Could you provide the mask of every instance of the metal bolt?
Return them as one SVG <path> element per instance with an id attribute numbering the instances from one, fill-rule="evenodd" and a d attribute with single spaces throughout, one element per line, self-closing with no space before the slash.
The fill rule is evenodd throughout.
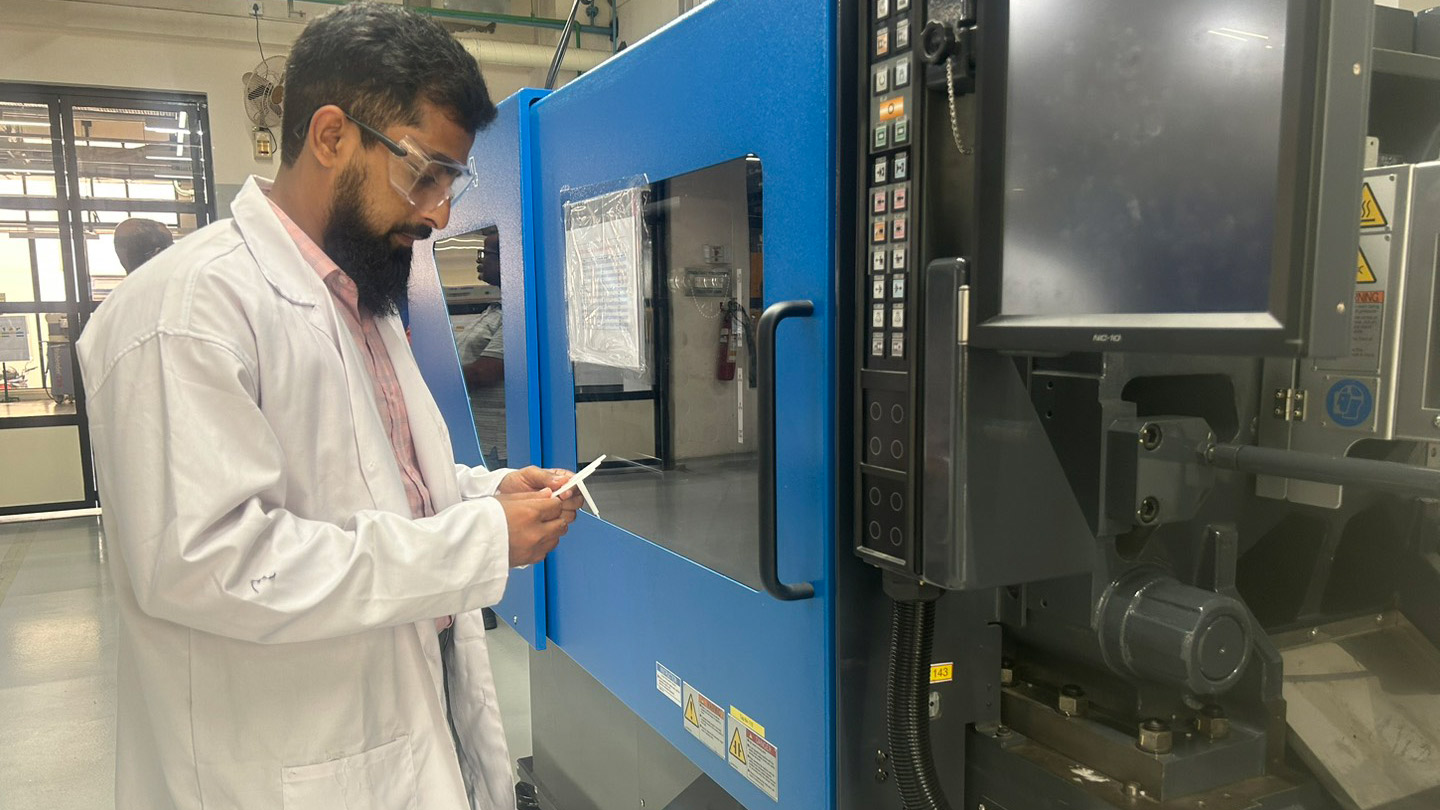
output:
<path id="1" fill-rule="evenodd" d="M 1309 632 L 1309 637 L 1313 639 L 1318 638 L 1320 634 L 1320 631 L 1318 627 L 1314 628 L 1311 628 Z"/>
<path id="2" fill-rule="evenodd" d="M 1014 682 L 1014 661 L 1008 658 L 1002 658 L 1001 663 L 1000 680 L 1001 686 L 1011 686 Z"/>
<path id="3" fill-rule="evenodd" d="M 1343 302 L 1336 304 L 1336 310 L 1337 314 L 1344 314 L 1346 310 L 1346 304 Z"/>
<path id="4" fill-rule="evenodd" d="M 876 750 L 876 764 L 882 766 L 888 762 L 888 755 L 882 750 Z"/>
<path id="5" fill-rule="evenodd" d="M 1197 717 L 1196 726 L 1198 731 L 1213 740 L 1223 739 L 1229 735 L 1231 728 L 1231 724 L 1223 708 L 1216 704 L 1206 704 L 1200 711 Z"/>
<path id="6" fill-rule="evenodd" d="M 518 619 L 518 615 L 514 616 L 512 616 L 512 625 L 518 625 L 519 621 Z"/>
<path id="7" fill-rule="evenodd" d="M 1148 525 L 1154 523 L 1158 519 L 1160 512 L 1160 500 L 1153 496 L 1146 496 L 1142 501 L 1136 513 L 1137 519 L 1143 524 Z"/>
<path id="8" fill-rule="evenodd" d="M 1384 614 L 1380 614 L 1375 617 L 1376 624 L 1383 624 L 1385 619 Z"/>
<path id="9" fill-rule="evenodd" d="M 882 783 L 888 780 L 889 773 L 883 769 L 878 769 L 875 775 L 875 781 Z"/>
<path id="10" fill-rule="evenodd" d="M 1006 737 L 1012 735 L 1012 730 L 1007 726 L 1002 724 L 997 726 L 995 733 L 995 737 Z"/>
<path id="11" fill-rule="evenodd" d="M 1140 749 L 1148 753 L 1160 755 L 1170 753 L 1173 749 L 1173 735 L 1169 724 L 1159 719 L 1152 718 L 1142 721 L 1139 725 L 1138 740 L 1137 744 Z"/>
<path id="12" fill-rule="evenodd" d="M 1440 415 L 1438 415 L 1432 420 L 1432 424 L 1438 429 L 1440 429 Z"/>
<path id="13" fill-rule="evenodd" d="M 1124 783 L 1124 792 L 1128 799 L 1135 799 L 1142 795 L 1141 785 L 1137 782 L 1133 782 Z"/>
<path id="14" fill-rule="evenodd" d="M 1144 449 L 1153 451 L 1159 447 L 1163 439 L 1163 432 L 1159 425 L 1151 423 L 1143 426 L 1140 431 L 1139 438 Z"/>
<path id="15" fill-rule="evenodd" d="M 1085 714 L 1088 709 L 1088 698 L 1082 688 L 1074 684 L 1066 684 L 1061 688 L 1058 703 L 1059 711 L 1067 716 L 1073 717 Z"/>
<path id="16" fill-rule="evenodd" d="M 1363 74 L 1363 68 L 1360 62 L 1355 62 L 1352 68 L 1354 75 L 1359 76 Z"/>
<path id="17" fill-rule="evenodd" d="M 639 804 L 640 807 L 642 808 L 646 807 L 646 802 L 644 799 L 640 799 Z"/>

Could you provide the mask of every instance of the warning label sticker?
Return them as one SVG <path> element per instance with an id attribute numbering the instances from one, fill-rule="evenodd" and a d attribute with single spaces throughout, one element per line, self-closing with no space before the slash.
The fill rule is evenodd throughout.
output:
<path id="1" fill-rule="evenodd" d="M 1351 314 L 1351 359 L 1364 362 L 1360 365 L 1345 364 L 1346 368 L 1367 369 L 1377 367 L 1383 346 L 1391 248 L 1390 234 L 1377 233 L 1361 235 L 1353 308 Z"/>
<path id="2" fill-rule="evenodd" d="M 1389 226 L 1389 222 L 1385 210 L 1377 198 L 1371 184 L 1367 182 L 1364 186 L 1362 194 L 1361 228 L 1385 228 Z"/>
<path id="3" fill-rule="evenodd" d="M 778 802 L 778 748 L 740 719 L 732 714 L 729 718 L 727 734 L 728 739 L 727 758 L 731 766 L 772 799 Z"/>
<path id="4" fill-rule="evenodd" d="M 726 714 L 723 708 L 711 701 L 687 683 L 682 683 L 682 696 L 684 723 L 686 730 L 702 742 L 718 756 L 725 758 L 727 754 L 726 745 Z"/>
<path id="5" fill-rule="evenodd" d="M 657 661 L 656 666 L 656 688 L 677 706 L 682 706 L 682 680 L 674 673 Z"/>

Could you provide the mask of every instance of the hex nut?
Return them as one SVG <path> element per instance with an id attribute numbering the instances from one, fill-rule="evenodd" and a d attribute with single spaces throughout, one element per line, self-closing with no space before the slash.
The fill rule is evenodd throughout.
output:
<path id="1" fill-rule="evenodd" d="M 1139 724 L 1137 745 L 1142 750 L 1152 754 L 1167 754 L 1173 750 L 1173 734 L 1168 723 L 1157 719 L 1146 719 Z"/>
<path id="2" fill-rule="evenodd" d="M 1058 704 L 1059 711 L 1067 716 L 1073 717 L 1083 715 L 1088 711 L 1089 701 L 1083 689 L 1073 684 L 1067 684 L 1060 689 Z"/>
<path id="3" fill-rule="evenodd" d="M 1198 714 L 1196 720 L 1196 730 L 1213 740 L 1223 739 L 1229 735 L 1231 728 L 1231 724 L 1222 707 L 1214 704 L 1206 704 Z"/>

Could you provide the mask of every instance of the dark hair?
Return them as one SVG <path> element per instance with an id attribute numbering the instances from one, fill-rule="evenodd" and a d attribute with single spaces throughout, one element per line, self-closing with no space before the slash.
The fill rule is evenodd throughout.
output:
<path id="1" fill-rule="evenodd" d="M 117 225 L 114 232 L 114 249 L 127 275 L 173 244 L 173 237 L 168 227 L 157 221 L 141 218 L 130 218 Z"/>
<path id="2" fill-rule="evenodd" d="M 358 121 L 382 131 L 393 124 L 419 124 L 421 102 L 428 102 L 446 111 L 457 124 L 474 133 L 491 123 L 496 113 L 476 61 L 453 36 L 432 19 L 397 5 L 356 1 L 308 24 L 289 53 L 286 67 L 281 158 L 283 165 L 292 166 L 303 151 L 310 119 L 320 107 L 334 103 Z M 379 142 L 362 128 L 362 143 L 369 146 Z"/>

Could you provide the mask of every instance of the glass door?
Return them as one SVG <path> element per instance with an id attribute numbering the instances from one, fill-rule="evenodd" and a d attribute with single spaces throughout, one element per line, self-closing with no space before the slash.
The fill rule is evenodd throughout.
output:
<path id="1" fill-rule="evenodd" d="M 152 220 L 143 226 L 177 239 L 214 220 L 204 97 L 130 91 L 0 84 L 0 454 L 17 461 L 11 468 L 24 473 L 0 477 L 0 515 L 94 507 L 99 503 L 92 472 L 83 389 L 77 374 L 72 344 L 92 312 L 126 275 L 114 248 L 117 225 L 132 217 Z"/>
<path id="2" fill-rule="evenodd" d="M 834 549 L 838 338 L 835 295 L 837 185 L 834 5 L 734 0 L 707 5 L 535 105 L 539 173 L 536 199 L 541 432 L 545 464 L 570 467 L 604 452 L 610 464 L 587 482 L 599 514 L 583 514 L 546 565 L 549 638 L 745 807 L 830 808 L 834 800 L 834 670 L 831 564 Z M 661 393 L 597 417 L 586 415 L 595 380 L 591 349 L 615 347 L 609 384 Z M 607 205 L 618 188 L 639 196 L 639 214 Z M 651 463 L 656 428 L 669 442 L 667 463 Z M 602 160 L 576 143 L 606 145 Z"/>

